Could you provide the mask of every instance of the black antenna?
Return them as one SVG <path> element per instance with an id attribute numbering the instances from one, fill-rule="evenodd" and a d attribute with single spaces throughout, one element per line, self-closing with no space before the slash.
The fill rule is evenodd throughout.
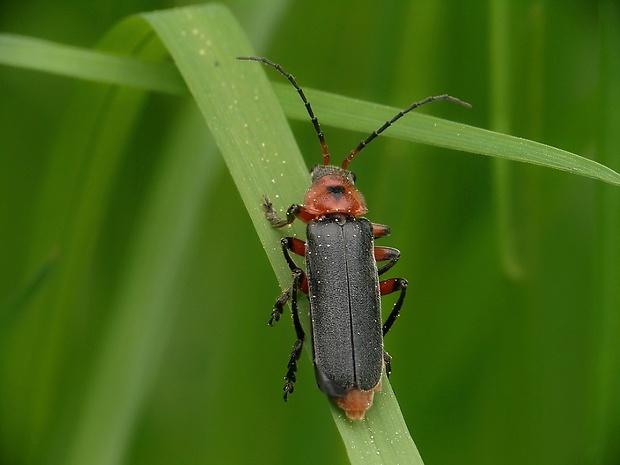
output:
<path id="1" fill-rule="evenodd" d="M 454 97 L 453 97 L 446 94 L 438 96 L 431 96 L 421 101 L 414 103 L 394 116 L 391 120 L 387 121 L 378 129 L 372 132 L 366 139 L 362 140 L 358 146 L 343 160 L 342 167 L 345 170 L 349 164 L 356 155 L 373 140 L 388 128 L 396 121 L 414 109 L 433 101 L 446 100 L 459 104 L 467 108 L 471 108 L 471 105 Z"/>
<path id="2" fill-rule="evenodd" d="M 330 159 L 330 155 L 325 140 L 324 135 L 320 128 L 318 120 L 314 114 L 310 104 L 307 99 L 301 87 L 297 83 L 292 75 L 279 65 L 263 57 L 258 57 L 251 56 L 247 57 L 236 57 L 240 60 L 248 60 L 257 61 L 274 68 L 287 78 L 291 84 L 295 87 L 304 104 L 313 124 L 322 148 L 324 163 L 324 165 L 329 165 Z"/>
<path id="3" fill-rule="evenodd" d="M 446 100 L 463 106 L 467 108 L 471 108 L 470 104 L 459 99 L 446 94 L 436 96 L 430 96 L 423 100 L 414 103 L 394 116 L 393 118 L 386 122 L 379 128 L 371 133 L 366 139 L 362 140 L 359 144 L 343 161 L 341 167 L 346 169 L 354 157 L 373 140 L 387 129 L 395 122 L 411 111 L 421 106 L 434 101 Z M 314 126 L 322 148 L 323 153 L 324 165 L 328 165 L 330 160 L 330 155 L 325 140 L 324 135 L 320 128 L 320 125 L 301 87 L 298 85 L 293 76 L 279 65 L 266 58 L 250 56 L 251 57 L 236 57 L 240 60 L 248 60 L 257 61 L 274 68 L 287 78 L 297 91 L 304 104 Z"/>

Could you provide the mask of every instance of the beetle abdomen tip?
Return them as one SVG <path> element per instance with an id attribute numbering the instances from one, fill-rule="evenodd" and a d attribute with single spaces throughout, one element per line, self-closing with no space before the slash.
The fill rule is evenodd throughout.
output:
<path id="1" fill-rule="evenodd" d="M 381 388 L 381 382 L 375 388 L 368 391 L 362 391 L 357 388 L 354 388 L 349 391 L 345 397 L 334 397 L 333 399 L 336 405 L 343 410 L 349 420 L 363 420 L 365 416 L 365 412 L 372 406 L 374 398 L 375 391 L 379 391 Z"/>

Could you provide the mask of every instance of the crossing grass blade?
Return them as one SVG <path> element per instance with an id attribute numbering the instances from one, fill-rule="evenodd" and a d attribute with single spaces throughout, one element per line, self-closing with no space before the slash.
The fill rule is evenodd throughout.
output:
<path id="1" fill-rule="evenodd" d="M 620 174 L 597 162 L 567 151 L 530 140 L 436 118 L 418 113 L 412 113 L 402 119 L 381 137 L 395 138 L 508 160 L 523 162 L 560 170 L 620 186 Z M 9 34 L 0 34 L 0 63 L 60 74 L 73 77 L 167 93 L 182 94 L 186 90 L 176 70 L 167 64 L 147 62 L 137 59 L 86 50 Z M 305 88 L 317 113 L 321 114 L 321 124 L 367 133 L 372 132 L 402 109 L 358 100 L 309 88 Z M 294 90 L 288 84 L 274 82 L 275 91 L 287 117 L 304 121 L 308 118 Z M 193 68 L 205 63 L 203 55 L 207 49 L 203 47 L 187 53 L 187 58 L 197 54 Z M 193 30 L 186 30 L 184 38 L 193 35 Z M 222 60 L 234 59 L 223 55 Z"/>
<path id="2" fill-rule="evenodd" d="M 0 34 L 0 63 L 7 65 L 92 81 L 140 88 L 144 90 L 180 95 L 186 93 L 186 89 L 175 67 L 170 64 L 153 62 L 103 51 L 89 50 L 28 37 L 10 34 Z"/>
<path id="3" fill-rule="evenodd" d="M 508 160 L 522 162 L 559 170 L 591 178 L 615 185 L 620 185 L 620 174 L 602 164 L 570 152 L 534 141 L 487 130 L 418 113 L 411 113 L 402 119 L 381 137 L 389 137 Z M 311 89 L 304 89 L 312 103 L 316 113 L 321 113 L 321 124 L 368 133 L 376 129 L 401 110 L 398 108 L 375 104 Z M 292 118 L 302 120 L 307 119 L 304 108 L 298 104 L 295 91 L 279 83 L 274 86 L 287 115 Z M 463 119 L 467 119 L 467 111 L 476 111 L 475 103 L 472 110 L 463 110 Z"/>

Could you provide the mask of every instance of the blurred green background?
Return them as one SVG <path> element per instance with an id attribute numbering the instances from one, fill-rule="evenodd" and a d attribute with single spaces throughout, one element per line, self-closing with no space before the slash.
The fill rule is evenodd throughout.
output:
<path id="1" fill-rule="evenodd" d="M 111 339 L 119 357 L 132 356 L 135 346 L 114 345 L 119 317 L 133 322 L 127 326 L 136 330 L 129 339 L 147 338 L 143 376 L 140 385 L 111 381 L 130 393 L 122 429 L 108 455 L 91 463 L 346 463 L 346 455 L 310 363 L 303 356 L 296 390 L 287 405 L 281 401 L 282 379 L 294 334 L 287 317 L 273 329 L 267 327 L 272 304 L 280 290 L 227 170 L 207 138 L 207 128 L 189 99 L 151 94 L 143 103 L 129 134 L 106 134 L 106 144 L 121 144 L 123 157 L 101 175 L 103 203 L 90 206 L 79 197 L 81 183 L 97 182 L 97 174 L 85 178 L 83 161 L 63 155 L 72 144 L 102 148 L 102 141 L 82 141 L 79 109 L 92 103 L 79 99 L 97 87 L 58 76 L 0 66 L 0 464 L 62 463 L 68 452 L 90 446 L 78 431 L 92 383 L 107 373 L 102 348 L 108 347 Z M 400 319 L 385 341 L 393 360 L 392 385 L 425 464 L 620 464 L 620 195 L 617 188 L 573 175 L 516 163 L 498 164 L 492 159 L 380 138 L 353 164 L 369 208 L 369 219 L 392 226 L 392 235 L 381 242 L 401 249 L 401 259 L 390 275 L 409 279 L 409 294 Z M 424 112 L 559 147 L 620 169 L 620 13 L 617 1 L 225 2 L 243 25 L 259 54 L 269 57 L 293 73 L 301 85 L 404 108 L 414 100 L 449 92 L 474 106 L 465 112 L 459 106 L 432 104 Z M 121 18 L 142 11 L 180 6 L 182 2 L 3 1 L 0 5 L 0 30 L 90 48 Z M 142 230 L 149 216 L 156 186 L 168 175 L 172 187 L 170 201 L 187 213 L 179 238 L 171 238 L 170 247 L 183 247 L 178 262 L 148 264 L 169 271 L 163 290 L 160 282 L 152 290 L 153 301 L 164 306 L 156 328 L 148 329 L 149 321 L 131 321 L 131 284 L 123 281 L 140 260 Z M 344 157 L 364 136 L 324 126 L 326 137 L 336 161 Z M 320 150 L 310 122 L 291 122 L 309 166 L 320 161 Z M 173 196 L 192 174 L 199 200 L 188 206 Z M 199 160 L 200 172 L 173 174 L 169 170 L 170 159 Z M 77 208 L 86 208 L 85 221 L 69 232 L 65 226 Z"/>

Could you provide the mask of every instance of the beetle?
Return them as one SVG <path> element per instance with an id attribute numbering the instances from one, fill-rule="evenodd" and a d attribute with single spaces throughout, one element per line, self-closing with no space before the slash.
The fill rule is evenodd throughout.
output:
<path id="1" fill-rule="evenodd" d="M 448 95 L 433 96 L 412 104 L 370 134 L 345 158 L 340 167 L 330 164 L 330 154 L 318 121 L 302 89 L 291 74 L 277 64 L 264 57 L 248 56 L 237 59 L 257 61 L 275 69 L 287 78 L 297 91 L 310 117 L 322 148 L 323 165 L 314 166 L 311 171 L 311 185 L 305 195 L 303 204 L 293 204 L 288 208 L 285 220 L 279 217 L 268 197 L 264 195 L 262 207 L 266 218 L 274 228 L 283 228 L 298 219 L 306 223 L 306 242 L 294 237 L 281 238 L 282 253 L 293 275 L 293 283 L 277 299 L 269 320 L 270 327 L 281 318 L 286 303 L 290 301 L 293 323 L 297 338 L 288 362 L 283 395 L 285 402 L 294 389 L 297 367 L 305 339 L 305 333 L 300 322 L 298 304 L 298 291 L 309 296 L 312 349 L 316 380 L 319 388 L 339 406 L 350 420 L 362 420 L 373 402 L 374 393 L 380 390 L 383 369 L 389 377 L 391 370 L 391 357 L 384 349 L 383 339 L 399 315 L 406 295 L 408 283 L 404 278 L 391 278 L 379 281 L 379 277 L 393 267 L 400 258 L 400 252 L 396 248 L 374 245 L 374 240 L 388 235 L 390 230 L 388 226 L 371 222 L 363 216 L 368 212 L 363 196 L 355 187 L 356 176 L 346 169 L 353 158 L 369 143 L 405 114 L 422 105 L 436 100 L 448 100 L 470 108 L 467 103 Z M 398 298 L 385 322 L 381 320 L 381 296 L 399 292 Z M 305 258 L 305 271 L 299 267 L 291 257 L 291 253 Z M 386 262 L 380 268 L 376 262 Z"/>

